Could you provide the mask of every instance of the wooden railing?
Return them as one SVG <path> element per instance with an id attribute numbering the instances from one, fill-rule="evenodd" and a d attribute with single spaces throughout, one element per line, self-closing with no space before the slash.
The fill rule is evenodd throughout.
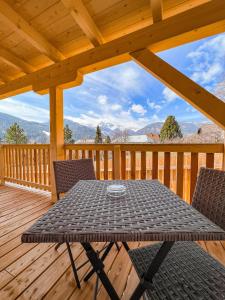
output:
<path id="1" fill-rule="evenodd" d="M 196 181 L 198 171 L 201 166 L 205 166 L 219 169 L 223 169 L 224 153 L 224 144 L 101 144 L 97 145 L 93 144 L 76 144 L 72 145 L 65 145 L 65 159 L 93 158 L 97 179 L 103 179 L 107 180 L 114 179 L 158 179 L 187 201 L 189 202 L 192 197 Z M 51 190 L 50 173 L 50 145 L 0 145 L 0 179 L 2 182 L 6 181 L 47 190 Z"/>
<path id="2" fill-rule="evenodd" d="M 6 181 L 26 186 L 38 188 L 46 190 L 50 190 L 50 145 L 28 144 L 30 145 L 1 145 L 1 153 L 3 157 L 0 161 L 3 161 L 4 167 L 4 181 Z"/>
<path id="3" fill-rule="evenodd" d="M 97 145 L 83 144 L 77 145 L 65 145 L 65 159 L 93 158 L 96 171 L 96 175 L 98 179 L 158 179 L 187 201 L 189 202 L 192 197 L 197 177 L 198 170 L 201 166 L 205 166 L 219 169 L 223 169 L 224 151 L 224 144 L 123 144 Z"/>

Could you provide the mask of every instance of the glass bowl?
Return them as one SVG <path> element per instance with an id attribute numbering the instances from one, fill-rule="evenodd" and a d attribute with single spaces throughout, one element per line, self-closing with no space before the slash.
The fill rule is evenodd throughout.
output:
<path id="1" fill-rule="evenodd" d="M 126 192 L 126 187 L 123 185 L 119 185 L 113 184 L 115 185 L 109 185 L 107 188 L 107 195 L 113 198 L 119 198 L 125 196 Z"/>

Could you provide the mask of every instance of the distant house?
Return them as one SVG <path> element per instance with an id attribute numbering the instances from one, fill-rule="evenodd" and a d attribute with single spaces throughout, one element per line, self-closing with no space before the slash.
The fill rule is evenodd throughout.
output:
<path id="1" fill-rule="evenodd" d="M 76 140 L 75 143 L 76 144 L 94 144 L 95 142 L 95 140 L 93 139 L 78 139 L 80 140 Z"/>
<path id="2" fill-rule="evenodd" d="M 154 143 L 159 142 L 159 135 L 155 134 L 146 134 L 142 135 L 129 135 L 127 136 L 125 141 L 122 142 L 124 143 Z M 120 137 L 113 140 L 113 143 L 122 143 L 121 139 Z"/>
<path id="3" fill-rule="evenodd" d="M 148 142 L 151 143 L 159 143 L 160 141 L 160 135 L 159 134 L 149 133 L 150 134 L 146 134 L 148 138 Z"/>

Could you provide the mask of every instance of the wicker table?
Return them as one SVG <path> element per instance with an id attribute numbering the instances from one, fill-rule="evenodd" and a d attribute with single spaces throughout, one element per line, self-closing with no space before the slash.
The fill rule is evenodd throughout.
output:
<path id="1" fill-rule="evenodd" d="M 58 243 L 67 242 L 80 242 L 83 246 L 90 261 L 107 291 L 111 299 L 119 299 L 117 294 L 104 271 L 104 266 L 103 261 L 112 246 L 113 242 L 122 242 L 126 249 L 129 249 L 127 242 L 132 241 L 163 241 L 163 244 L 149 268 L 149 272 L 154 276 L 163 261 L 173 245 L 177 241 L 218 240 L 225 240 L 225 232 L 192 207 L 187 204 L 167 188 L 156 180 L 148 181 L 104 181 L 80 181 L 67 193 L 65 197 L 56 204 L 40 219 L 29 229 L 22 236 L 22 242 L 28 243 L 47 242 L 54 242 Z M 126 185 L 128 194 L 120 199 L 111 199 L 106 194 L 107 185 L 118 183 Z M 90 244 L 92 242 L 110 242 L 108 247 L 102 258 L 100 259 Z M 136 299 L 138 294 L 138 286 L 131 299 Z"/>

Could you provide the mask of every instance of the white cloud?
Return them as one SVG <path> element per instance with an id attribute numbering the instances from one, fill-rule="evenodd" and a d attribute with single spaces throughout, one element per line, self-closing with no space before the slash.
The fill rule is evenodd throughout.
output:
<path id="1" fill-rule="evenodd" d="M 49 121 L 49 110 L 32 105 L 23 102 L 18 100 L 15 100 L 11 98 L 8 98 L 1 101 L 0 102 L 0 112 L 15 116 L 16 117 L 21 118 L 28 121 L 45 122 Z"/>
<path id="2" fill-rule="evenodd" d="M 105 105 L 98 106 L 98 112 L 94 112 L 91 110 L 86 113 L 81 114 L 77 117 L 69 115 L 65 116 L 65 118 L 70 120 L 88 126 L 95 127 L 101 122 L 114 124 L 117 127 L 122 128 L 120 129 L 129 128 L 135 130 L 139 129 L 147 125 L 152 120 L 144 117 L 137 118 L 133 116 L 130 109 L 124 109 L 121 105 L 116 103 L 112 105 L 109 101 Z M 139 115 L 143 116 L 145 109 L 140 105 L 138 108 Z M 153 116 L 154 120 L 156 119 L 156 116 Z"/>
<path id="3" fill-rule="evenodd" d="M 132 111 L 141 115 L 143 115 L 147 112 L 142 105 L 138 104 L 133 104 L 131 107 L 131 109 Z"/>
<path id="4" fill-rule="evenodd" d="M 167 102 L 171 102 L 175 101 L 175 100 L 180 98 L 178 95 L 168 88 L 167 87 L 163 89 L 162 93 L 164 97 L 164 100 Z"/>
<path id="5" fill-rule="evenodd" d="M 107 105 L 108 99 L 109 98 L 105 95 L 99 95 L 97 99 L 99 104 L 105 105 L 106 103 Z"/>
<path id="6" fill-rule="evenodd" d="M 122 109 L 122 106 L 119 104 L 113 104 L 112 103 L 111 108 L 113 111 L 117 111 Z"/>
<path id="7" fill-rule="evenodd" d="M 196 109 L 190 106 L 189 105 L 186 109 L 186 112 L 191 112 L 192 113 L 197 112 Z"/>
<path id="8" fill-rule="evenodd" d="M 224 73 L 225 63 L 225 51 L 224 53 L 225 45 L 225 34 L 221 34 L 211 39 L 206 41 L 196 49 L 188 54 L 187 56 L 191 61 L 190 71 L 192 72 L 191 78 L 195 81 L 201 84 L 206 85 L 212 85 L 217 84 L 221 77 Z"/>
<path id="9" fill-rule="evenodd" d="M 150 101 L 148 98 L 147 100 L 147 105 L 152 109 L 157 111 L 161 110 L 162 106 L 161 108 L 161 105 L 154 103 L 156 102 Z"/>
<path id="10" fill-rule="evenodd" d="M 196 71 L 192 74 L 191 78 L 195 81 L 197 82 L 201 82 L 203 84 L 207 84 L 214 80 L 212 79 L 223 73 L 223 67 L 219 63 L 215 63 L 210 66 L 211 67 L 206 68 L 206 71 Z"/>

